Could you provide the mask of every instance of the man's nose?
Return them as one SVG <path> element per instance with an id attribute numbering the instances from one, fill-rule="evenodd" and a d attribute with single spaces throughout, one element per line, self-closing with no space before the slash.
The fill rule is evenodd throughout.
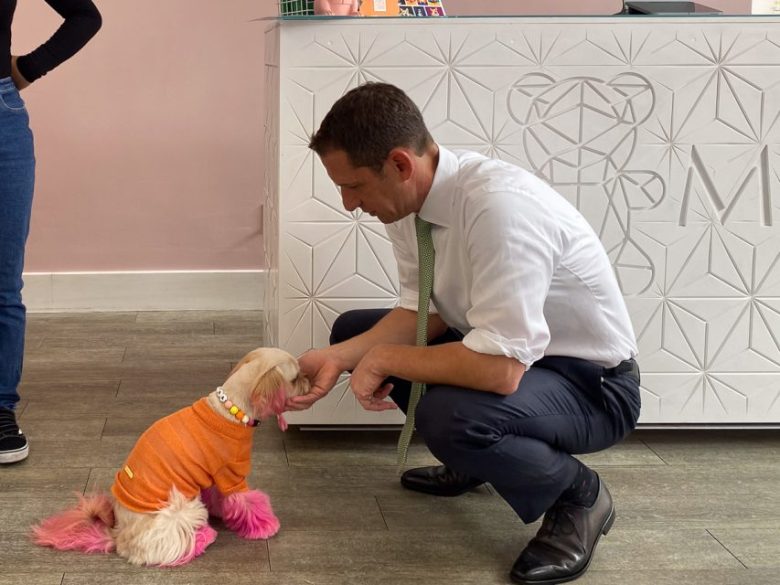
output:
<path id="1" fill-rule="evenodd" d="M 347 211 L 351 212 L 358 208 L 360 203 L 359 198 L 353 196 L 349 196 L 349 195 L 342 192 L 342 199 L 343 205 Z"/>

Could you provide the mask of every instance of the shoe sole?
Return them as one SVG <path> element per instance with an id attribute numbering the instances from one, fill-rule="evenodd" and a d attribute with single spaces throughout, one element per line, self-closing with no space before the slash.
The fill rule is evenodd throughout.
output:
<path id="1" fill-rule="evenodd" d="M 510 575 L 512 581 L 521 585 L 554 585 L 573 581 L 579 578 L 588 570 L 597 546 L 601 537 L 609 532 L 614 522 L 616 514 L 614 506 L 613 506 L 609 516 L 604 523 L 595 541 L 590 555 L 585 566 L 581 570 L 576 573 L 566 577 L 544 580 L 525 580 L 515 579 Z"/>
<path id="2" fill-rule="evenodd" d="M 25 445 L 23 448 L 11 451 L 7 451 L 0 453 L 0 464 L 15 463 L 23 460 L 27 458 L 29 454 L 29 445 Z"/>

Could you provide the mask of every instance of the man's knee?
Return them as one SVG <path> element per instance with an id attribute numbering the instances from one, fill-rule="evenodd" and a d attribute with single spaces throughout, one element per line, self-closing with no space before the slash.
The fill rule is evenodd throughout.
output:
<path id="1" fill-rule="evenodd" d="M 333 324 L 329 341 L 331 345 L 345 341 L 368 330 L 376 324 L 390 309 L 359 309 L 357 310 L 351 310 L 339 315 Z"/>
<path id="2" fill-rule="evenodd" d="M 359 334 L 358 327 L 361 320 L 359 314 L 361 311 L 357 310 L 353 310 L 340 314 L 335 321 L 332 327 L 329 341 L 331 345 L 345 341 Z"/>
<path id="3" fill-rule="evenodd" d="M 350 312 L 346 312 L 337 317 L 332 326 L 329 341 L 331 345 L 338 343 L 345 340 L 346 329 L 349 327 L 350 321 Z"/>

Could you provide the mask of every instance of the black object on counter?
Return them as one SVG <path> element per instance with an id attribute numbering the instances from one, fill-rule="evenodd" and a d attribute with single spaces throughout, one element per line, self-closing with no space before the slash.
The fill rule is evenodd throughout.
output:
<path id="1" fill-rule="evenodd" d="M 624 3 L 624 14 L 670 15 L 669 16 L 685 14 L 706 15 L 711 15 L 720 14 L 722 11 L 695 2 L 683 1 L 630 1 Z"/>

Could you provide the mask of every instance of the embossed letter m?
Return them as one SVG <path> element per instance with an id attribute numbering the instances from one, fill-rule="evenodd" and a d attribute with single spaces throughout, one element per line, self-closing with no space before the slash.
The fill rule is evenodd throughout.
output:
<path id="1" fill-rule="evenodd" d="M 687 217 L 694 177 L 694 173 L 698 174 L 705 192 L 720 221 L 724 225 L 740 198 L 744 195 L 747 185 L 758 172 L 760 213 L 762 225 L 767 226 L 772 226 L 772 211 L 771 202 L 769 155 L 767 146 L 763 147 L 759 153 L 758 160 L 754 160 L 749 163 L 735 185 L 735 191 L 727 207 L 724 203 L 711 177 L 707 171 L 696 146 L 691 146 L 691 164 L 688 170 L 682 203 L 679 223 L 680 227 L 687 225 Z"/>

